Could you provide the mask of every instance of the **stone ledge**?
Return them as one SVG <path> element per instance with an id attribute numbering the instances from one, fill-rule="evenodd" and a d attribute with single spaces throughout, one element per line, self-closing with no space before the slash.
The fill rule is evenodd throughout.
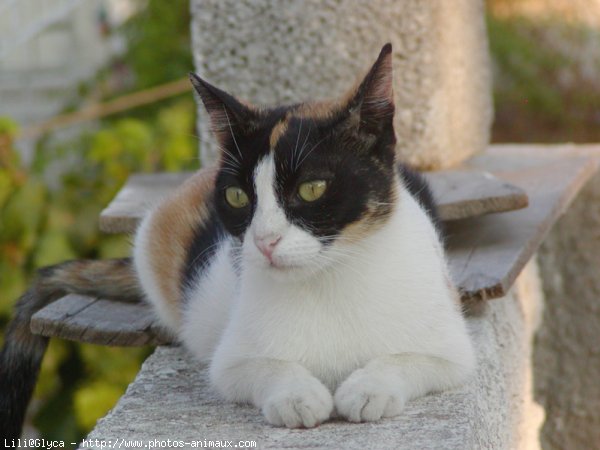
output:
<path id="1" fill-rule="evenodd" d="M 206 368 L 192 360 L 183 349 L 176 347 L 160 347 L 144 364 L 137 378 L 111 412 L 100 422 L 87 438 L 105 440 L 123 439 L 160 440 L 255 440 L 260 448 L 363 449 L 477 449 L 484 448 L 505 449 L 529 446 L 534 439 L 540 415 L 532 405 L 530 389 L 530 369 L 531 337 L 537 322 L 540 294 L 536 267 L 531 263 L 521 275 L 511 293 L 504 298 L 488 304 L 481 316 L 468 319 L 477 351 L 479 363 L 478 372 L 471 383 L 454 391 L 435 394 L 410 402 L 402 416 L 371 424 L 352 424 L 340 421 L 330 422 L 311 430 L 291 430 L 269 426 L 254 407 L 223 403 L 208 385 Z"/>

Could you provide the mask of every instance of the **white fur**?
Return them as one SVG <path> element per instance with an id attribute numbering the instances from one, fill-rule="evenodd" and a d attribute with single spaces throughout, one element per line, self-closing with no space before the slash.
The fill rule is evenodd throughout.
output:
<path id="1" fill-rule="evenodd" d="M 191 288 L 187 295 L 185 303 L 180 334 L 182 340 L 197 358 L 206 362 L 210 361 L 223 331 L 227 324 L 234 299 L 238 290 L 238 280 L 232 265 L 230 252 L 231 246 L 229 241 L 224 241 L 216 253 L 214 261 L 210 268 L 203 273 L 196 281 L 196 288 Z"/>
<path id="2" fill-rule="evenodd" d="M 321 251 L 322 245 L 314 236 L 289 222 L 281 208 L 277 203 L 274 190 L 274 180 L 275 170 L 273 157 L 269 156 L 261 161 L 255 169 L 255 178 L 257 205 L 255 213 L 244 240 L 243 251 L 243 260 L 248 270 L 258 272 L 284 281 L 304 279 L 308 275 L 313 274 L 328 261 L 315 262 L 314 257 Z M 280 236 L 281 238 L 272 255 L 273 265 L 258 249 L 254 241 L 271 236 Z"/>
<path id="3" fill-rule="evenodd" d="M 190 293 L 180 336 L 188 349 L 202 359 L 212 358 L 210 376 L 213 385 L 229 400 L 253 403 L 262 410 L 267 420 L 275 425 L 312 427 L 331 416 L 334 406 L 338 414 L 352 421 L 370 421 L 399 414 L 407 401 L 430 392 L 454 387 L 464 381 L 473 370 L 475 361 L 465 322 L 448 285 L 443 251 L 433 226 L 421 207 L 398 182 L 398 203 L 388 222 L 358 242 L 342 237 L 326 248 L 312 235 L 288 222 L 274 196 L 274 162 L 270 155 L 258 165 L 255 176 L 258 207 L 244 238 L 239 279 L 232 269 L 227 244 L 222 245 L 214 262 Z M 270 261 L 255 247 L 254 238 L 271 234 L 281 236 Z"/>

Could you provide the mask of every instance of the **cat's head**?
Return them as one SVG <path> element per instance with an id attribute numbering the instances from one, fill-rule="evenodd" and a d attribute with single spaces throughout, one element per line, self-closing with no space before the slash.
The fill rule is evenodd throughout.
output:
<path id="1" fill-rule="evenodd" d="M 392 79 L 391 45 L 387 44 L 364 79 L 343 98 L 333 102 L 311 103 L 260 109 L 242 102 L 194 75 L 192 81 L 210 116 L 211 126 L 221 148 L 220 170 L 216 180 L 215 207 L 227 231 L 243 241 L 242 253 L 243 263 L 264 269 L 278 276 L 309 274 L 334 264 L 348 254 L 345 249 L 374 232 L 391 214 L 396 193 L 394 114 Z"/>

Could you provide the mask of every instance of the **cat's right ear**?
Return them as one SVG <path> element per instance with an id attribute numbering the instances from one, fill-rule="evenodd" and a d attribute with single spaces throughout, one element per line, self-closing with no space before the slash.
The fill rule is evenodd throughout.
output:
<path id="1" fill-rule="evenodd" d="M 354 92 L 348 105 L 349 110 L 355 113 L 358 117 L 359 126 L 360 130 L 373 134 L 379 134 L 382 128 L 388 126 L 393 126 L 394 109 L 392 54 L 392 45 L 388 42 L 381 50 L 377 59 L 358 87 Z"/>
<path id="2" fill-rule="evenodd" d="M 250 127 L 256 118 L 257 114 L 255 109 L 242 103 L 234 97 L 226 92 L 212 85 L 195 74 L 190 72 L 190 79 L 195 89 L 202 101 L 209 116 L 212 130 L 220 144 L 224 147 L 230 138 L 235 139 L 235 135 Z"/>

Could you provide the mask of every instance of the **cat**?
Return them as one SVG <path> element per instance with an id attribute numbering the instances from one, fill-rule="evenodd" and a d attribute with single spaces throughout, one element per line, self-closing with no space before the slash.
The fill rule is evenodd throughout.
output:
<path id="1" fill-rule="evenodd" d="M 395 149 L 392 50 L 388 43 L 364 78 L 342 98 L 332 102 L 312 102 L 261 109 L 241 101 L 192 74 L 191 81 L 205 107 L 221 151 L 218 167 L 203 169 L 146 215 L 135 236 L 132 259 L 67 262 L 41 270 L 35 284 L 17 301 L 15 317 L 8 326 L 0 356 L 0 433 L 7 438 L 18 438 L 48 339 L 30 332 L 29 322 L 34 312 L 69 292 L 124 301 L 148 301 L 165 328 L 197 359 L 208 362 L 211 384 L 226 400 L 255 404 L 269 424 L 294 428 L 316 426 L 335 416 L 357 423 L 400 415 L 406 402 L 427 393 L 457 387 L 472 375 L 476 361 L 456 291 L 449 278 L 442 242 L 442 229 L 431 194 L 422 176 L 396 161 Z"/>
<path id="2" fill-rule="evenodd" d="M 291 427 L 313 427 L 329 419 L 334 413 L 352 422 L 374 421 L 400 414 L 407 401 L 433 391 L 451 388 L 465 381 L 474 369 L 475 360 L 465 321 L 449 277 L 431 195 L 421 176 L 396 163 L 392 79 L 392 47 L 387 44 L 361 83 L 340 100 L 260 109 L 239 100 L 192 74 L 191 80 L 207 111 L 221 151 L 218 168 L 188 181 L 176 196 L 168 199 L 145 217 L 135 238 L 133 261 L 145 294 L 163 323 L 197 359 L 208 362 L 211 384 L 228 401 L 253 403 L 271 425 Z"/>

